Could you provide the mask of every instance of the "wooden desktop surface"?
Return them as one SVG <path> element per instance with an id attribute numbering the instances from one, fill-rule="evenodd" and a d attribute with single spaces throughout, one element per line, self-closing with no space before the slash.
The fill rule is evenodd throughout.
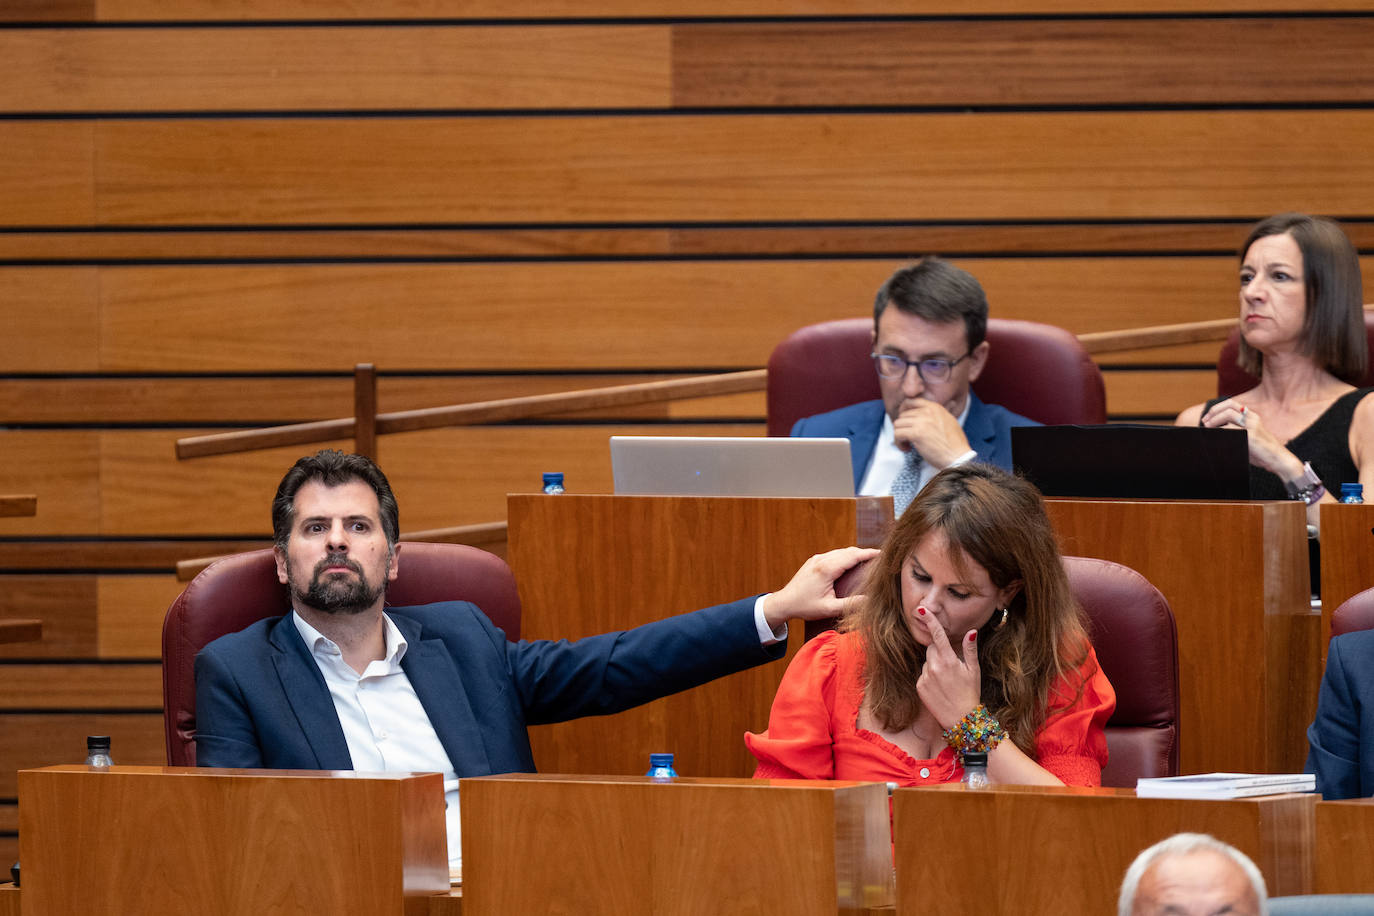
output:
<path id="1" fill-rule="evenodd" d="M 1045 501 L 1065 554 L 1114 560 L 1135 569 L 1152 582 L 1167 598 L 1177 622 L 1181 703 L 1180 755 L 1182 772 L 1300 772 L 1306 755 L 1305 729 L 1313 717 L 1320 674 L 1318 617 L 1311 612 L 1303 506 L 1293 501 L 1231 501 L 1081 500 L 1056 498 Z"/>

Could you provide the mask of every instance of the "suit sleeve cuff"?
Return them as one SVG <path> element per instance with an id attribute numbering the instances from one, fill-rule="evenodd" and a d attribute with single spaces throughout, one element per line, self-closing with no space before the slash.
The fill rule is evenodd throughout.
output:
<path id="1" fill-rule="evenodd" d="M 788 636 L 788 627 L 785 622 L 779 626 L 777 630 L 770 629 L 763 612 L 763 603 L 770 593 L 766 593 L 755 600 L 754 607 L 754 620 L 761 645 L 767 647 L 786 640 Z"/>

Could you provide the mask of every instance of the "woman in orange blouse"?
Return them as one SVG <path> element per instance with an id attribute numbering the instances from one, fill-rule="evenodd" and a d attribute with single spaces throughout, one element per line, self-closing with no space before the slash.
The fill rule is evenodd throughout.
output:
<path id="1" fill-rule="evenodd" d="M 961 753 L 987 750 L 989 780 L 995 783 L 1098 785 L 1107 756 L 1103 726 L 1116 705 L 1113 689 L 1099 667 L 1067 580 L 1040 494 L 1029 483 L 988 465 L 971 464 L 945 469 L 926 486 L 896 524 L 868 575 L 863 602 L 838 628 L 812 639 L 791 662 L 772 705 L 767 732 L 745 736 L 758 764 L 755 776 L 892 781 L 907 786 L 961 779 Z"/>

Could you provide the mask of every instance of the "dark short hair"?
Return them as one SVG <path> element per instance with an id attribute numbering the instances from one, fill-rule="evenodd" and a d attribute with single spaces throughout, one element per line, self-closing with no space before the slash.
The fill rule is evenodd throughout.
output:
<path id="1" fill-rule="evenodd" d="M 329 487 L 339 486 L 357 479 L 369 485 L 377 496 L 382 527 L 389 546 L 394 546 L 399 538 L 399 509 L 386 476 L 372 460 L 362 455 L 345 453 L 339 450 L 329 449 L 299 459 L 285 475 L 280 483 L 272 504 L 272 517 L 274 540 L 277 547 L 284 549 L 288 543 L 294 515 L 294 500 L 300 488 L 308 482 L 317 481 Z"/>
<path id="2" fill-rule="evenodd" d="M 984 290 L 973 275 L 938 257 L 927 255 L 914 264 L 898 270 L 885 282 L 876 295 L 874 309 L 874 330 L 876 335 L 879 318 L 890 303 L 900 311 L 936 323 L 963 321 L 969 350 L 975 348 L 985 340 L 989 307 Z"/>
<path id="3" fill-rule="evenodd" d="M 1368 362 L 1368 349 L 1364 318 L 1361 275 L 1357 251 L 1336 222 L 1320 216 L 1291 212 L 1269 217 L 1255 225 L 1238 253 L 1242 264 L 1250 248 L 1258 239 L 1287 233 L 1293 237 L 1302 255 L 1306 306 L 1302 336 L 1302 350 L 1318 365 L 1339 379 L 1357 385 L 1364 376 Z M 1245 372 L 1258 377 L 1262 371 L 1263 355 L 1248 345 L 1241 337 L 1237 363 Z"/>

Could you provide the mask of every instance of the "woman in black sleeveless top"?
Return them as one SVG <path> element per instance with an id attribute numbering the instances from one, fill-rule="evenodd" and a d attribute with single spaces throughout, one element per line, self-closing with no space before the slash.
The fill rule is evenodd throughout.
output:
<path id="1" fill-rule="evenodd" d="M 1189 407 L 1178 416 L 1177 425 L 1240 428 L 1248 430 L 1252 498 L 1302 498 L 1308 505 L 1309 523 L 1316 524 L 1317 505 L 1337 499 L 1340 483 L 1357 481 L 1374 487 L 1374 398 L 1365 397 L 1374 389 L 1353 387 L 1364 377 L 1368 358 L 1359 263 L 1354 247 L 1336 223 L 1324 218 L 1288 212 L 1257 223 L 1240 252 L 1240 367 L 1258 379 L 1256 386 L 1238 395 Z"/>

